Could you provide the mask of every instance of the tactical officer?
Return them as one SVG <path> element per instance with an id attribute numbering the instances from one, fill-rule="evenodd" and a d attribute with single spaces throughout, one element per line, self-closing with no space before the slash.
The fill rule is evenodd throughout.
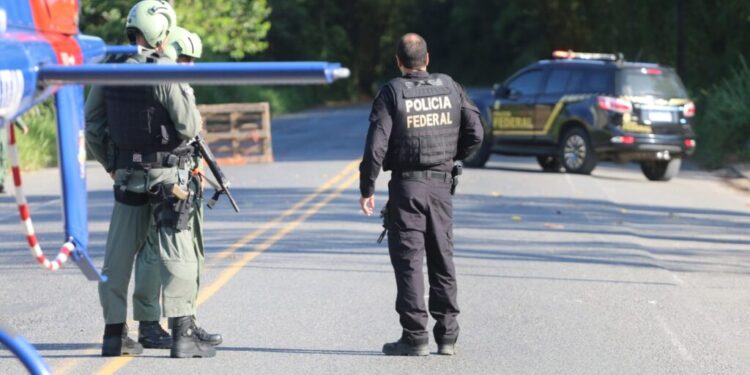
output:
<path id="1" fill-rule="evenodd" d="M 164 54 L 172 60 L 178 63 L 184 63 L 191 64 L 201 57 L 202 53 L 202 43 L 201 39 L 198 35 L 178 26 L 175 29 L 173 34 L 170 38 L 170 42 L 164 51 Z"/>
<path id="2" fill-rule="evenodd" d="M 146 310 L 157 315 L 148 317 L 159 320 L 159 277 L 160 269 L 159 254 L 151 254 L 146 251 L 139 251 L 135 266 L 136 282 L 134 294 L 134 305 L 141 304 L 152 307 Z M 199 280 L 202 270 L 205 256 L 203 238 L 203 189 L 201 169 L 202 163 L 201 155 L 195 153 L 193 163 L 195 167 L 191 173 L 192 177 L 188 186 L 194 198 L 194 203 L 191 212 L 191 228 L 195 236 L 195 244 L 197 248 Z M 181 63 L 192 63 L 202 55 L 202 42 L 198 35 L 178 26 L 170 35 L 169 41 L 164 50 L 164 55 L 171 60 Z M 157 341 L 155 331 L 161 329 L 157 322 L 147 322 L 141 321 L 139 328 L 139 341 L 145 348 L 170 348 L 172 339 L 167 336 L 167 340 Z M 209 333 L 197 326 L 197 321 L 195 321 L 194 333 L 203 341 L 215 346 L 221 344 L 223 340 L 222 335 Z M 146 249 L 154 249 L 150 247 Z"/>
<path id="3" fill-rule="evenodd" d="M 365 214 L 371 215 L 374 208 L 374 184 L 381 168 L 392 171 L 389 186 L 389 200 L 383 213 L 388 236 L 389 251 L 396 278 L 397 290 L 396 307 L 403 330 L 400 340 L 383 345 L 383 352 L 388 355 L 428 355 L 427 311 L 425 307 L 422 262 L 426 254 L 430 287 L 429 294 L 429 312 L 436 321 L 433 331 L 439 354 L 452 355 L 459 332 L 456 277 L 452 256 L 452 191 L 455 183 L 454 162 L 465 158 L 480 145 L 483 135 L 478 109 L 467 97 L 461 86 L 446 75 L 426 72 L 429 59 L 426 42 L 420 35 L 409 33 L 401 38 L 397 47 L 396 62 L 403 75 L 387 83 L 380 91 L 373 104 L 369 119 L 370 123 L 363 158 L 360 167 L 360 206 Z"/>
<path id="4" fill-rule="evenodd" d="M 115 205 L 108 235 L 103 272 L 110 279 L 98 286 L 106 324 L 101 355 L 110 356 L 140 354 L 142 346 L 128 338 L 125 324 L 127 288 L 136 252 L 141 251 L 160 266 L 159 272 L 145 272 L 136 275 L 136 285 L 151 285 L 149 297 L 156 295 L 156 306 L 141 303 L 134 297 L 134 317 L 165 333 L 158 324 L 158 289 L 163 288 L 164 315 L 170 318 L 172 328 L 171 357 L 209 357 L 215 355 L 215 349 L 196 335 L 193 319 L 198 278 L 198 257 L 193 234 L 186 225 L 194 198 L 188 189 L 193 149 L 185 144 L 200 131 L 201 121 L 191 89 L 188 85 L 162 84 L 152 86 L 93 87 L 86 104 L 87 142 L 89 150 L 107 169 L 115 181 Z M 129 13 L 126 27 L 130 41 L 145 48 L 143 52 L 127 59 L 126 63 L 163 63 L 169 61 L 155 53 L 163 48 L 176 23 L 174 11 L 165 0 L 145 0 L 136 4 Z"/>

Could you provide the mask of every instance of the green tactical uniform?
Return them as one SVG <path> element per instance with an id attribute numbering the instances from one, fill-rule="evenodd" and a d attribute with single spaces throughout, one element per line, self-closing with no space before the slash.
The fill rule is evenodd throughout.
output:
<path id="1" fill-rule="evenodd" d="M 134 318 L 139 321 L 150 321 L 159 320 L 160 315 L 159 303 L 160 285 L 164 288 L 163 312 L 166 317 L 194 315 L 200 257 L 192 230 L 179 231 L 163 227 L 157 227 L 154 218 L 154 203 L 135 206 L 115 202 L 107 241 L 103 271 L 109 280 L 99 284 L 99 292 L 105 320 L 108 325 L 126 321 L 127 290 L 135 256 L 140 252 L 139 261 L 136 266 L 136 286 L 133 298 Z M 161 84 L 154 86 L 155 99 L 167 110 L 180 138 L 189 140 L 199 133 L 201 123 L 190 86 L 177 84 Z M 111 149 L 108 132 L 106 106 L 102 87 L 93 87 L 86 103 L 86 138 L 89 151 L 106 169 L 111 167 Z M 147 171 L 119 169 L 115 171 L 115 187 L 125 186 L 126 191 L 143 194 L 161 184 L 178 183 L 178 167 L 151 169 Z M 155 51 L 146 49 L 142 53 L 129 58 L 126 63 L 144 63 Z M 193 165 L 186 165 L 187 170 Z"/>

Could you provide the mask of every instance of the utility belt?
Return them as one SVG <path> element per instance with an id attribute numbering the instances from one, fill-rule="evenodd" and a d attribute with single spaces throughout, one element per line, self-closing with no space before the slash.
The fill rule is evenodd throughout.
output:
<path id="1" fill-rule="evenodd" d="M 162 227 L 169 227 L 178 230 L 182 230 L 189 229 L 190 217 L 195 209 L 194 205 L 196 199 L 202 195 L 199 185 L 196 193 L 187 187 L 182 187 L 178 184 L 157 184 L 147 193 L 138 193 L 127 190 L 123 186 L 115 187 L 114 192 L 115 200 L 120 203 L 130 206 L 143 206 L 150 203 L 154 206 L 154 218 L 157 226 Z"/>
<path id="2" fill-rule="evenodd" d="M 115 169 L 125 169 L 142 170 L 162 168 L 168 168 L 177 167 L 182 169 L 189 163 L 193 156 L 195 149 L 191 146 L 183 146 L 170 152 L 156 152 L 146 153 L 121 151 L 117 153 L 115 160 Z"/>
<path id="3" fill-rule="evenodd" d="M 454 195 L 459 181 L 458 176 L 462 175 L 463 167 L 461 162 L 456 162 L 453 167 L 451 173 L 427 170 L 421 171 L 402 171 L 404 172 L 394 171 L 391 177 L 403 179 L 424 179 L 442 181 L 451 184 L 451 195 Z"/>
<path id="4" fill-rule="evenodd" d="M 427 170 L 422 171 L 406 171 L 402 172 L 394 171 L 391 176 L 395 178 L 408 179 L 424 179 L 442 181 L 448 183 L 452 183 L 453 179 L 451 173 L 435 171 Z"/>

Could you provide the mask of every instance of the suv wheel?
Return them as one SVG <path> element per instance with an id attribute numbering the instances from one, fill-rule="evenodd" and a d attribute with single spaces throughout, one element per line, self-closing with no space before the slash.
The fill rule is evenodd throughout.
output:
<path id="1" fill-rule="evenodd" d="M 555 156 L 537 156 L 537 160 L 543 171 L 548 172 L 560 172 L 562 165 L 559 158 Z"/>
<path id="2" fill-rule="evenodd" d="M 473 153 L 463 160 L 464 166 L 469 167 L 476 168 L 480 168 L 484 167 L 489 158 L 490 158 L 493 144 L 493 138 L 491 130 L 486 126 L 483 117 L 481 120 L 484 131 L 483 140 L 479 148 Z"/>
<path id="3" fill-rule="evenodd" d="M 560 146 L 560 161 L 567 172 L 581 174 L 590 174 L 596 165 L 596 156 L 592 147 L 590 139 L 586 131 L 581 128 L 572 128 L 565 133 L 561 139 Z"/>
<path id="4" fill-rule="evenodd" d="M 640 163 L 643 174 L 651 181 L 667 181 L 677 175 L 681 166 L 681 158 L 675 158 L 668 161 L 644 161 Z"/>

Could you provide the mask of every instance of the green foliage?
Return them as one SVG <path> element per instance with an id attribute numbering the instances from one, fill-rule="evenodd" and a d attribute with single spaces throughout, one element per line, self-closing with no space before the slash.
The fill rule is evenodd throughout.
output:
<path id="1" fill-rule="evenodd" d="M 57 165 L 57 159 L 58 155 L 57 148 L 56 122 L 55 111 L 52 100 L 51 100 L 35 107 L 22 116 L 29 130 L 27 134 L 23 134 L 16 128 L 16 136 L 21 167 L 25 170 L 34 170 Z"/>
<path id="2" fill-rule="evenodd" d="M 181 0 L 174 5 L 181 26 L 201 36 L 204 45 L 215 52 L 227 54 L 236 59 L 241 59 L 249 54 L 253 54 L 265 50 L 268 46 L 265 38 L 271 26 L 268 17 L 271 11 L 265 0 L 239 1 L 225 0 Z"/>
<path id="3" fill-rule="evenodd" d="M 703 114 L 699 116 L 695 129 L 698 136 L 696 156 L 702 163 L 709 167 L 719 167 L 727 162 L 735 162 L 741 160 L 750 160 L 750 151 L 747 144 L 750 140 L 750 71 L 744 59 L 741 59 L 739 66 L 731 70 L 729 76 L 712 87 L 705 96 L 705 105 L 701 109 Z"/>
<path id="4" fill-rule="evenodd" d="M 710 1 L 698 0 L 358 0 L 173 0 L 181 23 L 190 30 L 200 34 L 206 46 L 204 61 L 225 60 L 229 57 L 248 60 L 249 53 L 256 60 L 319 60 L 338 61 L 351 70 L 351 78 L 328 88 L 200 88 L 202 102 L 270 100 L 276 113 L 341 98 L 358 101 L 372 97 L 383 83 L 399 74 L 394 62 L 395 46 L 399 37 L 407 32 L 417 32 L 427 39 L 431 58 L 430 70 L 449 74 L 465 85 L 486 86 L 502 81 L 522 66 L 549 57 L 554 49 L 624 53 L 627 60 L 656 62 L 676 67 L 684 83 L 692 94 L 720 90 L 714 83 L 726 78 L 735 83 L 737 73 L 728 70 L 739 55 L 750 60 L 750 33 L 744 32 L 750 25 L 750 0 Z M 135 0 L 102 0 L 82 2 L 82 25 L 85 32 L 101 36 L 111 43 L 124 42 L 124 16 Z M 704 117 L 715 111 L 724 116 L 723 105 L 735 99 L 727 96 L 722 103 L 708 94 L 699 109 L 699 127 L 703 127 Z M 723 150 L 709 146 L 714 140 L 706 135 L 699 140 L 698 153 Z M 743 152 L 741 148 L 731 152 L 737 156 Z M 715 161 L 726 157 L 717 153 Z"/>
<path id="5" fill-rule="evenodd" d="M 218 53 L 225 54 L 238 59 L 267 49 L 266 35 L 271 26 L 268 20 L 270 10 L 266 0 L 245 0 L 241 1 L 225 0 L 181 0 L 172 2 L 178 15 L 178 24 L 200 36 L 206 49 Z M 127 42 L 124 29 L 128 11 L 137 2 L 133 0 L 100 0 L 82 2 L 81 19 L 80 25 L 83 32 L 100 37 L 110 44 L 123 44 Z"/>
<path id="6" fill-rule="evenodd" d="M 105 1 L 85 1 L 81 2 L 81 19 L 80 24 L 82 32 L 100 37 L 106 42 L 110 44 L 127 44 L 127 39 L 125 33 L 125 25 L 128 12 L 131 6 L 135 3 L 131 0 L 107 0 Z"/>

